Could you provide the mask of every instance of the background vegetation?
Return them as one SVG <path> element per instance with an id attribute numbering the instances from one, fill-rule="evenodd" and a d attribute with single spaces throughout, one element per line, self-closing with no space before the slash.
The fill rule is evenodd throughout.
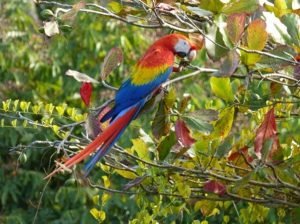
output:
<path id="1" fill-rule="evenodd" d="M 290 0 L 260 1 L 253 0 L 237 1 L 162 1 L 120 1 L 82 2 L 66 1 L 62 3 L 51 1 L 4 0 L 0 4 L 0 95 L 1 102 L 0 117 L 0 223 L 203 223 L 296 223 L 300 218 L 300 128 L 299 109 L 300 100 L 299 64 L 300 38 L 299 2 Z M 205 43 L 196 60 L 179 74 L 174 74 L 172 83 L 166 85 L 168 90 L 159 104 L 148 110 L 135 121 L 131 125 L 112 152 L 94 169 L 88 179 L 82 177 L 80 166 L 71 173 L 59 174 L 48 181 L 42 178 L 55 167 L 55 161 L 63 161 L 65 157 L 76 152 L 90 141 L 86 135 L 86 120 L 96 122 L 93 115 L 94 109 L 113 97 L 115 91 L 100 84 L 94 84 L 90 106 L 86 107 L 80 96 L 81 83 L 64 74 L 70 69 L 87 74 L 100 82 L 101 65 L 110 50 L 115 47 L 122 49 L 124 62 L 105 77 L 105 82 L 117 88 L 130 72 L 132 66 L 154 40 L 170 32 L 196 33 L 205 37 Z M 87 124 L 88 129 L 96 130 Z"/>

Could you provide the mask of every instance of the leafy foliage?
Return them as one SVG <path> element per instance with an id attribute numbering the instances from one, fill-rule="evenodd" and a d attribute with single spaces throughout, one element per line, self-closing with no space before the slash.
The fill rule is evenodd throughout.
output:
<path id="1" fill-rule="evenodd" d="M 63 4 L 56 2 L 27 2 L 21 5 L 15 0 L 1 2 L 0 57 L 1 84 L 0 89 L 1 107 L 0 111 L 1 143 L 0 160 L 1 164 L 0 177 L 1 222 L 8 223 L 101 223 L 154 223 L 295 223 L 299 216 L 299 184 L 300 126 L 299 111 L 300 97 L 298 73 L 299 63 L 299 2 L 278 0 L 260 5 L 261 0 L 180 2 L 158 3 L 154 9 L 151 1 L 115 1 L 96 3 L 67 1 Z M 197 34 L 205 37 L 197 42 L 203 47 L 193 65 L 187 65 L 179 75 L 175 75 L 144 109 L 144 114 L 134 121 L 112 152 L 99 163 L 88 179 L 82 177 L 79 166 L 72 174 L 59 175 L 48 182 L 42 179 L 54 166 L 55 158 L 58 164 L 84 146 L 108 125 L 98 123 L 110 102 L 115 87 L 119 86 L 134 64 L 151 41 L 171 30 Z M 83 83 L 79 83 L 64 74 L 69 74 Z"/>

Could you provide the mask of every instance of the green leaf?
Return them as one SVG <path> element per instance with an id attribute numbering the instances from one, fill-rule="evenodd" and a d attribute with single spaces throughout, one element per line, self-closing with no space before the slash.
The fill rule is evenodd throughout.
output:
<path id="1" fill-rule="evenodd" d="M 176 136 L 174 132 L 171 132 L 170 134 L 163 139 L 160 143 L 157 148 L 160 160 L 164 160 L 167 156 L 169 153 L 171 149 L 177 142 Z"/>
<path id="2" fill-rule="evenodd" d="M 211 11 L 209 11 L 202 9 L 198 7 L 187 6 L 187 9 L 191 11 L 193 13 L 201 17 L 210 16 L 212 16 L 213 15 Z"/>
<path id="3" fill-rule="evenodd" d="M 218 27 L 213 25 L 209 28 L 208 33 L 205 39 L 205 45 L 207 52 L 208 56 L 213 60 L 217 60 L 224 56 L 229 50 L 225 45 L 222 34 L 219 29 Z"/>
<path id="4" fill-rule="evenodd" d="M 282 16 L 281 20 L 285 25 L 289 34 L 291 37 L 291 39 L 296 46 L 300 47 L 300 16 L 295 14 L 287 14 L 283 16 Z"/>
<path id="5" fill-rule="evenodd" d="M 205 134 L 209 133 L 213 130 L 213 126 L 210 124 L 195 117 L 191 116 L 183 116 L 182 118 L 186 123 L 188 126 L 197 131 L 199 131 Z"/>
<path id="6" fill-rule="evenodd" d="M 203 9 L 208 10 L 215 13 L 219 13 L 222 9 L 222 8 L 224 5 L 224 3 L 222 1 L 218 0 L 201 0 L 200 3 L 200 8 Z"/>
<path id="7" fill-rule="evenodd" d="M 159 106 L 152 124 L 152 132 L 155 138 L 158 139 L 168 134 L 170 129 L 170 127 L 168 111 L 163 101 L 160 101 Z"/>
<path id="8" fill-rule="evenodd" d="M 218 158 L 221 158 L 228 154 L 229 151 L 231 150 L 233 142 L 234 142 L 234 140 L 233 136 L 228 136 L 230 137 L 226 137 L 224 141 L 220 143 L 216 150 L 215 156 Z"/>
<path id="9" fill-rule="evenodd" d="M 208 109 L 199 109 L 197 110 L 186 114 L 187 117 L 193 117 L 202 121 L 210 122 L 218 119 L 218 112 L 216 110 Z"/>
<path id="10" fill-rule="evenodd" d="M 258 7 L 259 5 L 257 0 L 232 0 L 232 1 L 224 6 L 221 11 L 226 14 L 239 13 L 244 13 L 242 12 L 250 13 L 254 12 Z"/>
<path id="11" fill-rule="evenodd" d="M 226 101 L 227 102 L 233 102 L 234 100 L 234 96 L 233 94 L 231 85 L 230 80 L 229 78 L 223 78 L 211 77 L 210 80 L 210 85 L 214 94 L 218 97 Z"/>

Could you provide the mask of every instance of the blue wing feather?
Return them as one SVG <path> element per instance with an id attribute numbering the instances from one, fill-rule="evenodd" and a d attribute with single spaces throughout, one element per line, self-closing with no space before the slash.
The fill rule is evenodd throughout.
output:
<path id="1" fill-rule="evenodd" d="M 117 115 L 118 116 L 119 113 L 125 109 L 130 107 L 148 96 L 157 88 L 163 83 L 167 80 L 172 71 L 172 67 L 169 67 L 166 71 L 158 75 L 153 81 L 143 85 L 136 85 L 132 84 L 131 79 L 129 79 L 123 83 L 119 90 L 117 92 L 115 98 L 115 105 L 101 120 L 101 122 L 103 122 L 111 118 L 112 118 L 113 121 Z"/>

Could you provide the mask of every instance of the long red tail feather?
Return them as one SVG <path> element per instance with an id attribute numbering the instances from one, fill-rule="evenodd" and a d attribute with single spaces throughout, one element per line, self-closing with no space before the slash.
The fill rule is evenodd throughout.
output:
<path id="1" fill-rule="evenodd" d="M 65 168 L 70 168 L 83 160 L 98 149 L 104 144 L 109 145 L 118 135 L 130 122 L 136 113 L 138 109 L 138 108 L 134 107 L 129 110 L 125 112 L 122 116 L 117 119 L 107 128 L 99 135 L 89 144 L 81 151 L 77 154 L 70 158 L 61 166 L 57 168 L 45 177 L 44 179 L 47 179 L 51 177 L 57 173 L 57 172 L 61 171 Z M 102 150 L 107 150 L 105 146 Z"/>

